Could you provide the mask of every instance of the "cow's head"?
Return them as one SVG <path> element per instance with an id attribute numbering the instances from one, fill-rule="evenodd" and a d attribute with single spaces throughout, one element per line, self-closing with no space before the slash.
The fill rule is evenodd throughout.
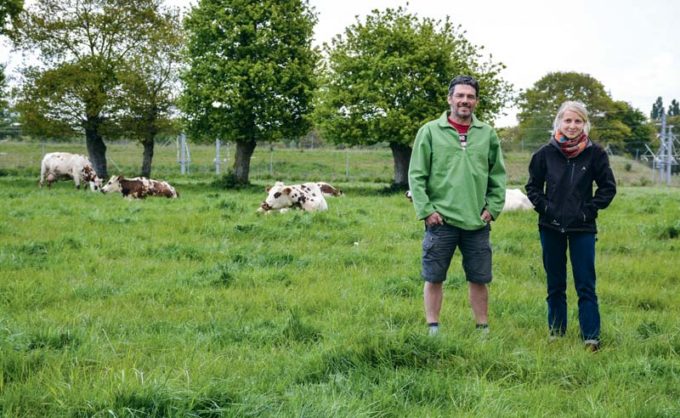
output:
<path id="1" fill-rule="evenodd" d="M 122 192 L 122 187 L 120 183 L 123 178 L 123 176 L 119 175 L 117 176 L 112 176 L 108 182 L 101 189 L 102 193 L 117 192 Z"/>
<path id="2" fill-rule="evenodd" d="M 91 191 L 97 191 L 101 189 L 102 183 L 102 179 L 96 175 L 95 170 L 89 165 L 85 165 L 81 171 L 81 177 L 83 181 L 88 182 L 90 187 Z"/>
<path id="3" fill-rule="evenodd" d="M 96 177 L 94 181 L 91 181 L 89 182 L 90 190 L 94 192 L 101 191 L 102 183 L 102 179 L 98 177 Z"/>
<path id="4" fill-rule="evenodd" d="M 276 182 L 274 186 L 266 189 L 268 195 L 265 201 L 260 205 L 259 212 L 264 212 L 272 210 L 278 210 L 291 207 L 295 204 L 293 188 L 285 186 L 283 182 Z"/>

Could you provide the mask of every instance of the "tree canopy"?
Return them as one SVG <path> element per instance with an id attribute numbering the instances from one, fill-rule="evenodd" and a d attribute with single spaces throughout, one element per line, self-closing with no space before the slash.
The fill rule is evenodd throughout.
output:
<path id="1" fill-rule="evenodd" d="M 652 109 L 650 114 L 650 118 L 653 120 L 659 120 L 663 114 L 664 110 L 663 100 L 661 96 L 658 96 L 654 104 L 652 105 Z"/>
<path id="2" fill-rule="evenodd" d="M 5 66 L 0 63 L 0 138 L 4 135 L 5 131 L 11 122 L 9 104 L 7 98 L 7 82 L 6 77 L 4 72 Z"/>
<path id="3" fill-rule="evenodd" d="M 316 120 L 324 137 L 337 143 L 362 144 L 389 143 L 395 160 L 394 186 L 405 186 L 412 142 L 420 126 L 427 121 L 435 118 L 448 108 L 446 100 L 450 79 L 459 74 L 473 75 L 480 81 L 480 102 L 475 114 L 482 119 L 489 119 L 496 115 L 509 99 L 511 87 L 498 76 L 505 65 L 483 59 L 477 47 L 466 40 L 461 29 L 453 24 L 448 16 L 442 21 L 419 18 L 400 6 L 396 9 L 375 10 L 362 21 L 358 20 L 325 46 L 324 80 L 319 96 Z"/>
<path id="4" fill-rule="evenodd" d="M 633 153 L 636 149 L 644 149 L 644 144 L 649 143 L 654 135 L 647 124 L 644 114 L 622 101 L 615 101 L 610 97 L 602 83 L 588 74 L 572 72 L 556 72 L 548 74 L 540 79 L 530 88 L 520 94 L 518 102 L 520 110 L 518 114 L 520 137 L 531 144 L 539 144 L 548 140 L 558 108 L 564 101 L 575 100 L 583 102 L 588 109 L 593 127 L 590 136 L 598 142 Z"/>
<path id="5" fill-rule="evenodd" d="M 141 172 L 143 177 L 150 177 L 156 136 L 162 134 L 171 135 L 179 133 L 180 128 L 176 117 L 171 114 L 172 108 L 181 89 L 179 83 L 179 72 L 182 64 L 181 55 L 184 39 L 178 10 L 167 9 L 160 11 L 161 17 L 148 36 L 148 43 L 142 46 L 139 52 L 129 57 L 117 72 L 117 79 L 121 86 L 115 98 L 118 115 L 117 122 L 122 134 L 140 141 L 144 149 Z"/>
<path id="6" fill-rule="evenodd" d="M 645 145 L 651 145 L 655 138 L 656 130 L 652 124 L 648 123 L 646 115 L 641 111 L 634 108 L 626 102 L 615 101 L 615 111 L 610 113 L 611 117 L 617 117 L 631 132 L 623 138 L 623 147 L 626 152 L 634 156 L 645 152 Z M 606 138 L 606 132 L 602 135 Z"/>
<path id="7" fill-rule="evenodd" d="M 306 0 L 266 0 L 255 2 L 240 0 L 201 0 L 185 20 L 185 28 L 188 33 L 186 52 L 187 69 L 182 76 L 185 87 L 180 104 L 187 118 L 187 129 L 193 140 L 212 141 L 216 139 L 237 142 L 233 176 L 236 183 L 248 183 L 250 159 L 258 141 L 272 141 L 296 138 L 307 133 L 311 125 L 307 115 L 312 111 L 312 98 L 316 85 L 315 68 L 320 54 L 311 47 L 315 17 Z"/>
<path id="8" fill-rule="evenodd" d="M 12 37 L 14 33 L 14 29 L 18 22 L 19 15 L 23 9 L 24 0 L 0 0 L 0 35 Z"/>
<path id="9" fill-rule="evenodd" d="M 118 73 L 129 57 L 140 53 L 142 48 L 149 43 L 149 36 L 159 21 L 160 0 L 37 0 L 23 15 L 17 45 L 38 54 L 39 64 L 24 68 L 23 74 L 25 78 L 17 107 L 20 111 L 24 129 L 35 134 L 55 137 L 85 133 L 88 152 L 98 174 L 102 177 L 107 177 L 106 146 L 103 138 L 107 130 L 107 124 L 113 120 L 117 110 L 113 98 L 119 86 Z"/>
<path id="10" fill-rule="evenodd" d="M 572 72 L 556 72 L 548 74 L 540 79 L 530 88 L 520 93 L 518 103 L 519 108 L 518 117 L 521 134 L 524 139 L 530 142 L 544 142 L 549 136 L 555 115 L 560 105 L 566 100 L 575 100 L 583 102 L 588 109 L 591 115 L 603 115 L 605 111 L 611 107 L 613 102 L 606 91 L 603 84 L 588 74 Z"/>

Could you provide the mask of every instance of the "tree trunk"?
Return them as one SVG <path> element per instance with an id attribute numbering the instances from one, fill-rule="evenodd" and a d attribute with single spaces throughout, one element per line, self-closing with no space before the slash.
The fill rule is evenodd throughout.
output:
<path id="1" fill-rule="evenodd" d="M 151 177 L 151 170 L 154 151 L 155 140 L 153 135 L 149 135 L 142 143 L 143 147 L 143 159 L 141 171 L 141 176 L 149 178 Z"/>
<path id="2" fill-rule="evenodd" d="M 251 158 L 257 144 L 254 140 L 246 142 L 238 141 L 236 143 L 236 149 L 234 165 L 234 179 L 237 184 L 245 185 L 249 183 L 249 174 Z"/>
<path id="3" fill-rule="evenodd" d="M 89 158 L 97 175 L 104 180 L 108 179 L 107 163 L 106 158 L 106 146 L 99 132 L 99 128 L 101 124 L 99 117 L 88 117 L 85 126 L 86 142 Z"/>
<path id="4" fill-rule="evenodd" d="M 393 188 L 402 189 L 408 189 L 408 171 L 412 149 L 410 146 L 394 142 L 390 142 L 390 148 L 391 148 L 394 161 L 394 175 Z"/>
<path id="5" fill-rule="evenodd" d="M 151 171 L 154 152 L 155 140 L 156 135 L 158 134 L 157 123 L 159 111 L 157 106 L 153 106 L 144 113 L 144 122 L 143 126 L 144 128 L 142 140 L 143 150 L 143 158 L 141 172 L 141 177 L 151 178 Z"/>

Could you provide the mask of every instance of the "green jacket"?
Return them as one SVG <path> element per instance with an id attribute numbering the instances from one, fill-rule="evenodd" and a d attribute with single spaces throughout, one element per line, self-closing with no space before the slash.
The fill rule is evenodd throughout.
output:
<path id="1" fill-rule="evenodd" d="M 499 140 L 495 131 L 491 126 L 480 121 L 473 115 L 467 138 L 467 145 L 465 149 L 461 146 L 458 133 L 447 121 L 448 112 L 444 112 L 440 118 L 429 122 L 420 128 L 414 144 L 409 167 L 409 186 L 418 219 L 424 219 L 436 211 L 443 217 L 446 223 L 467 230 L 476 230 L 484 227 L 485 223 L 480 216 L 485 207 L 496 220 L 500 214 L 505 200 L 506 174 Z"/>

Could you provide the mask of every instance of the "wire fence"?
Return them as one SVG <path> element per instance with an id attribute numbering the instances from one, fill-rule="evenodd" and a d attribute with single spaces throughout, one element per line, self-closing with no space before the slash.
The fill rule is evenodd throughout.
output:
<path id="1" fill-rule="evenodd" d="M 250 161 L 250 179 L 305 179 L 322 178 L 330 180 L 389 183 L 393 175 L 393 163 L 391 151 L 386 147 L 352 148 L 300 148 L 264 143 L 257 146 Z M 236 147 L 234 143 L 188 144 L 183 147 L 180 141 L 168 141 L 155 144 L 151 176 L 162 178 L 185 176 L 189 178 L 214 178 L 222 176 L 233 168 Z M 68 142 L 21 142 L 0 140 L 0 171 L 39 176 L 41 160 L 47 152 L 66 152 L 88 155 L 84 141 Z M 141 172 L 143 148 L 138 142 L 111 142 L 106 145 L 107 168 L 110 175 L 117 174 L 136 176 Z"/>
<path id="2" fill-rule="evenodd" d="M 300 147 L 293 143 L 260 143 L 256 148 L 250 162 L 250 180 L 258 182 L 313 180 L 390 184 L 394 177 L 394 160 L 390 149 L 386 144 L 369 147 Z M 179 140 L 167 140 L 156 143 L 154 152 L 151 176 L 160 179 L 178 179 L 210 181 L 218 179 L 233 168 L 236 146 L 232 143 L 190 144 L 183 146 Z M 67 142 L 45 142 L 1 140 L 0 145 L 0 175 L 9 173 L 38 178 L 41 160 L 47 152 L 67 152 L 88 155 L 84 140 Z M 639 155 L 637 160 L 612 153 L 612 164 L 619 184 L 645 186 L 663 183 L 660 175 L 653 167 L 653 162 Z M 107 142 L 107 166 L 109 175 L 121 174 L 130 177 L 140 175 L 142 165 L 143 148 L 138 142 Z M 509 184 L 518 185 L 526 183 L 528 162 L 531 155 L 543 143 L 515 143 L 503 142 Z M 680 184 L 676 165 L 671 181 L 671 185 L 676 186 Z"/>

